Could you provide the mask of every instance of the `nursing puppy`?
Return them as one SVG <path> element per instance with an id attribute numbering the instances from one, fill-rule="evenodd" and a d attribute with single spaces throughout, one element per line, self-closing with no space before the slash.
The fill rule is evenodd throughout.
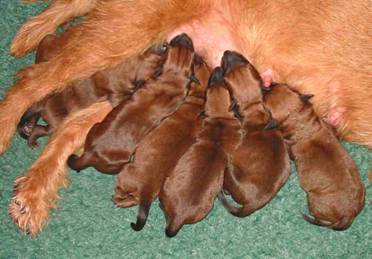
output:
<path id="1" fill-rule="evenodd" d="M 243 124 L 242 128 L 244 133 L 239 144 L 233 153 L 231 163 L 225 173 L 223 187 L 241 207 L 236 207 L 229 203 L 222 192 L 219 195 L 219 199 L 228 211 L 232 214 L 239 217 L 244 217 L 249 215 L 266 205 L 275 195 L 286 182 L 290 173 L 290 159 L 282 136 L 279 130 L 275 128 L 275 124 L 270 118 L 269 112 L 265 110 L 261 92 L 262 82 L 256 69 L 241 55 L 236 52 L 226 51 L 223 56 L 222 61 L 222 66 L 225 72 L 225 80 L 227 85 L 231 90 L 236 101 Z"/>
<path id="2" fill-rule="evenodd" d="M 185 33 L 174 38 L 170 43 L 166 61 L 163 68 L 163 74 L 157 79 L 150 80 L 146 86 L 138 90 L 132 98 L 127 101 L 121 103 L 108 114 L 104 121 L 94 126 L 88 134 L 84 149 L 84 153 L 80 158 L 73 154 L 68 161 L 68 165 L 73 169 L 79 171 L 88 167 L 92 166 L 102 173 L 113 174 L 119 173 L 125 163 L 129 162 L 131 156 L 140 140 L 162 121 L 160 120 L 174 112 L 180 104 L 187 90 L 187 87 L 194 78 L 191 70 L 194 54 L 192 41 Z"/>
<path id="3" fill-rule="evenodd" d="M 185 100 L 175 113 L 164 119 L 160 125 L 149 133 L 138 145 L 135 152 L 135 157 L 133 162 L 126 165 L 117 177 L 116 184 L 115 193 L 113 197 L 113 202 L 119 207 L 128 207 L 139 204 L 137 220 L 136 224 L 132 223 L 131 225 L 134 230 L 138 231 L 142 229 L 146 222 L 151 204 L 157 197 L 166 177 L 173 169 L 178 161 L 190 146 L 195 142 L 197 134 L 200 130 L 202 119 L 199 115 L 204 108 L 204 95 L 210 71 L 206 64 L 199 57 L 194 63 L 194 72 L 196 77 L 200 83 L 191 83 L 188 95 Z"/>
<path id="4" fill-rule="evenodd" d="M 214 199 L 222 189 L 224 170 L 230 158 L 231 153 L 240 139 L 240 124 L 230 109 L 231 104 L 231 98 L 228 90 L 224 85 L 222 69 L 218 67 L 212 73 L 209 81 L 205 109 L 206 120 L 204 118 L 202 129 L 197 137 L 197 141 L 191 146 L 178 162 L 174 169 L 166 180 L 159 196 L 161 207 L 165 214 L 167 223 L 165 232 L 168 237 L 174 237 L 184 224 L 191 224 L 196 223 L 205 218 L 213 206 Z"/>
<path id="5" fill-rule="evenodd" d="M 300 95 L 285 85 L 276 85 L 264 98 L 265 104 L 271 112 L 273 117 L 279 122 L 280 128 L 289 146 L 296 165 L 300 183 L 307 195 L 308 205 L 311 216 L 304 215 L 305 220 L 313 224 L 324 226 L 337 230 L 342 230 L 347 229 L 364 206 L 365 195 L 365 191 L 355 164 L 351 157 L 341 145 L 332 131 L 322 120 L 318 118 L 308 100 L 312 96 Z"/>
<path id="6" fill-rule="evenodd" d="M 105 68 L 113 67 L 129 57 L 138 55 L 154 43 L 172 38 L 181 32 L 185 32 L 192 37 L 195 47 L 212 67 L 219 65 L 222 54 L 227 49 L 239 51 L 250 60 L 259 72 L 266 86 L 270 85 L 270 80 L 287 83 L 300 92 L 310 92 L 315 95 L 312 102 L 317 113 L 335 127 L 339 135 L 349 141 L 372 146 L 372 113 L 370 106 L 372 80 L 371 76 L 372 58 L 372 30 L 370 0 L 342 1 L 338 0 L 320 1 L 308 1 L 288 0 L 284 1 L 254 0 L 245 1 L 217 0 L 140 0 L 134 1 L 112 0 L 54 0 L 45 11 L 29 19 L 20 29 L 11 46 L 11 53 L 15 56 L 19 57 L 34 49 L 45 35 L 54 32 L 59 25 L 81 15 L 86 15 L 81 23 L 68 29 L 63 35 L 70 34 L 68 39 L 61 47 L 64 51 L 47 62 L 30 66 L 22 71 L 22 77 L 9 89 L 0 105 L 0 155 L 6 151 L 22 115 L 33 104 L 51 93 L 69 87 L 71 82 L 89 77 Z M 25 220 L 28 224 L 39 224 L 41 213 L 47 214 L 55 201 L 39 195 L 35 200 L 25 199 L 24 203 L 30 212 L 28 217 L 20 213 L 13 221 Z M 47 188 L 57 176 L 54 171 L 50 171 L 46 181 L 39 183 L 33 178 L 34 189 L 41 192 Z M 17 191 L 26 197 L 31 196 L 30 189 L 23 188 Z M 49 196 L 58 197 L 55 192 L 58 188 L 48 189 Z M 49 205 L 40 212 L 40 203 Z"/>
<path id="7" fill-rule="evenodd" d="M 27 140 L 29 145 L 33 147 L 37 146 L 37 138 L 48 135 L 54 132 L 64 118 L 69 114 L 75 111 L 85 108 L 94 103 L 103 101 L 109 99 L 113 107 L 117 106 L 120 102 L 130 97 L 135 90 L 143 85 L 146 80 L 159 74 L 165 50 L 162 46 L 154 46 L 141 55 L 128 59 L 121 64 L 113 68 L 98 72 L 89 79 L 79 81 L 74 83 L 73 86 L 59 93 L 54 94 L 31 106 L 29 110 L 23 115 L 17 128 L 20 135 Z M 45 62 L 60 52 L 60 42 L 66 41 L 63 37 L 59 38 L 53 35 L 47 35 L 37 48 L 35 63 Z M 40 117 L 47 122 L 46 126 L 37 124 Z"/>

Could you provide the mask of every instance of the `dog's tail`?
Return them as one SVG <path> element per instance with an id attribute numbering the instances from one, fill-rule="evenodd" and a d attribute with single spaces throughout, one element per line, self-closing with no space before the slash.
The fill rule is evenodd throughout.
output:
<path id="1" fill-rule="evenodd" d="M 31 18 L 20 28 L 11 45 L 11 54 L 16 57 L 21 57 L 36 48 L 37 46 L 46 35 L 54 33 L 59 26 L 77 17 L 84 15 L 90 11 L 96 6 L 97 0 L 71 0 L 69 1 L 55 0 L 40 14 Z M 37 2 L 33 0 L 26 0 L 29 2 Z"/>
<path id="2" fill-rule="evenodd" d="M 350 217 L 348 216 L 344 217 L 340 220 L 334 223 L 326 220 L 323 220 L 315 218 L 315 217 L 304 214 L 303 213 L 303 218 L 308 222 L 311 224 L 323 227 L 327 227 L 338 231 L 347 230 L 345 229 L 349 228 L 353 221 L 354 217 Z"/>
<path id="3" fill-rule="evenodd" d="M 231 204 L 226 198 L 222 190 L 218 195 L 218 198 L 219 200 L 228 212 L 237 217 L 244 217 L 248 216 L 253 213 L 256 209 L 249 206 L 245 205 L 241 207 L 237 207 Z"/>
<path id="4" fill-rule="evenodd" d="M 25 139 L 27 140 L 31 134 L 40 117 L 41 117 L 41 111 L 42 109 L 40 105 L 36 104 L 32 106 L 23 114 L 23 115 L 20 120 L 20 121 L 17 126 L 17 130 L 20 136 Z"/>
<path id="5" fill-rule="evenodd" d="M 131 226 L 133 230 L 138 231 L 142 230 L 146 223 L 151 205 L 151 201 L 150 203 L 146 202 L 141 202 L 139 205 L 138 213 L 137 218 L 137 222 L 135 223 L 131 223 Z"/>

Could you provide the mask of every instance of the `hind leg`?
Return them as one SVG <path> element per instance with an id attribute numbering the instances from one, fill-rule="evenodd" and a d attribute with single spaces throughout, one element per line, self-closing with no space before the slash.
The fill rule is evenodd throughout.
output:
<path id="1" fill-rule="evenodd" d="M 41 137 L 50 135 L 52 131 L 50 127 L 51 126 L 48 126 L 36 125 L 33 129 L 29 137 L 27 142 L 30 147 L 36 147 L 38 146 L 37 139 Z"/>
<path id="2" fill-rule="evenodd" d="M 60 25 L 76 17 L 82 16 L 92 10 L 95 6 L 98 0 L 54 0 L 48 7 L 47 9 L 38 15 L 29 19 L 19 30 L 12 43 L 11 48 L 11 54 L 17 57 L 20 57 L 33 50 L 47 34 L 53 34 Z"/>
<path id="3" fill-rule="evenodd" d="M 63 186 L 67 186 L 66 169 L 66 162 L 69 155 L 82 146 L 91 127 L 96 123 L 101 121 L 111 109 L 111 105 L 107 102 L 95 104 L 85 109 L 72 114 L 64 121 L 50 139 L 43 152 L 24 176 L 18 178 L 15 183 L 14 194 L 9 207 L 9 213 L 13 220 L 22 230 L 34 235 L 41 231 L 48 218 L 49 210 L 55 207 L 55 203 L 58 197 L 58 189 Z"/>

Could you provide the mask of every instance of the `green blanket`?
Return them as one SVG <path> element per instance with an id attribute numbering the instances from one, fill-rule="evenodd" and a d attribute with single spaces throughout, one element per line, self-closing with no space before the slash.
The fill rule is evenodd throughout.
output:
<path id="1" fill-rule="evenodd" d="M 60 191 L 60 199 L 58 208 L 52 211 L 50 221 L 41 234 L 34 238 L 25 235 L 12 223 L 7 211 L 8 205 L 11 198 L 14 180 L 28 168 L 41 151 L 41 147 L 34 150 L 29 149 L 24 140 L 17 136 L 14 140 L 11 148 L 0 160 L 0 258 L 165 258 L 169 257 L 182 258 L 335 258 L 372 258 L 372 188 L 367 179 L 367 174 L 371 167 L 372 153 L 367 148 L 349 144 L 344 144 L 357 164 L 367 190 L 366 206 L 348 231 L 339 232 L 311 225 L 303 220 L 301 214 L 307 211 L 305 195 L 300 186 L 294 169 L 288 182 L 271 203 L 251 216 L 243 219 L 231 217 L 216 200 L 213 212 L 205 220 L 195 225 L 186 225 L 174 239 L 166 238 L 164 234 L 165 221 L 157 202 L 152 206 L 148 223 L 141 233 L 134 232 L 130 227 L 130 222 L 135 220 L 137 208 L 123 209 L 116 209 L 111 202 L 115 178 L 111 176 L 101 174 L 91 169 L 78 174 L 70 172 L 71 186 Z M 0 0 L 0 67 L 0 91 L 2 96 L 7 88 L 12 84 L 16 70 L 33 62 L 32 54 L 21 60 L 16 60 L 9 55 L 10 43 L 20 25 L 29 17 L 41 11 L 46 3 L 40 3 L 29 5 L 12 0 Z"/>

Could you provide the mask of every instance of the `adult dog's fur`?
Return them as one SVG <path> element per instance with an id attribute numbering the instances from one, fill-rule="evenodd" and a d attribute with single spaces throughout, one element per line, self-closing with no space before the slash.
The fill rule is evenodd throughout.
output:
<path id="1" fill-rule="evenodd" d="M 60 126 L 51 136 L 45 148 L 39 157 L 25 174 L 16 180 L 14 194 L 9 208 L 9 212 L 13 219 L 17 219 L 16 223 L 24 231 L 34 235 L 40 231 L 48 218 L 48 210 L 55 207 L 55 203 L 58 196 L 57 192 L 59 188 L 68 185 L 66 165 L 67 158 L 74 152 L 78 150 L 83 144 L 90 128 L 96 123 L 102 120 L 112 108 L 109 102 L 101 102 L 92 105 L 86 108 L 68 115 L 64 121 L 62 121 Z M 35 209 L 30 210 L 30 206 Z"/>
<path id="2" fill-rule="evenodd" d="M 307 216 L 303 217 L 311 223 L 331 228 L 337 230 L 343 230 L 349 227 L 355 218 L 364 206 L 365 195 L 365 191 L 355 164 L 351 157 L 339 142 L 330 128 L 317 116 L 308 100 L 310 96 L 300 95 L 289 88 L 285 85 L 278 85 L 265 95 L 265 104 L 270 110 L 274 118 L 278 120 L 282 133 L 286 139 L 297 167 L 297 171 L 300 183 L 307 195 L 309 210 L 313 217 Z"/>
<path id="3" fill-rule="evenodd" d="M 225 173 L 223 187 L 232 197 L 237 202 L 243 207 L 236 207 L 229 203 L 224 196 L 223 192 L 219 193 L 219 198 L 227 210 L 234 215 L 240 217 L 244 217 L 249 215 L 266 205 L 275 195 L 288 179 L 290 172 L 290 159 L 282 136 L 278 129 L 270 129 L 272 123 L 269 113 L 265 110 L 262 99 L 261 88 L 263 83 L 258 73 L 252 65 L 241 55 L 235 52 L 226 51 L 222 59 L 222 67 L 224 68 L 226 84 L 230 87 L 239 109 L 239 113 L 242 117 L 243 121 L 243 136 L 238 146 L 233 153 L 231 163 Z"/>
<path id="4" fill-rule="evenodd" d="M 72 169 L 79 171 L 93 165 L 99 172 L 110 174 L 115 174 L 119 173 L 125 163 L 129 162 L 131 155 L 134 151 L 138 142 L 156 126 L 160 123 L 161 119 L 172 113 L 177 109 L 186 93 L 189 84 L 192 77 L 191 71 L 194 54 L 192 41 L 185 33 L 174 38 L 170 43 L 166 61 L 163 68 L 163 74 L 157 78 L 149 81 L 128 100 L 121 103 L 113 109 L 103 121 L 92 128 L 87 137 L 84 148 L 84 154 L 79 157 L 72 155 L 67 162 Z"/>
<path id="5" fill-rule="evenodd" d="M 21 136 L 28 140 L 29 146 L 37 146 L 37 138 L 51 134 L 69 113 L 85 108 L 96 102 L 103 101 L 108 99 L 114 107 L 126 99 L 130 98 L 134 91 L 152 77 L 155 77 L 160 70 L 164 54 L 164 50 L 159 46 L 154 46 L 141 55 L 127 59 L 123 62 L 114 68 L 98 72 L 88 79 L 79 81 L 75 83 L 69 88 L 59 93 L 54 94 L 31 106 L 23 116 L 17 128 Z M 65 39 L 60 39 L 53 35 L 47 35 L 38 46 L 35 63 L 46 62 L 60 52 L 60 42 Z M 46 126 L 37 124 L 40 117 L 47 122 Z"/>
<path id="6" fill-rule="evenodd" d="M 168 237 L 174 237 L 184 224 L 191 224 L 196 223 L 205 218 L 213 206 L 214 199 L 222 189 L 224 171 L 232 152 L 239 140 L 240 136 L 240 123 L 234 116 L 233 112 L 230 111 L 231 99 L 229 92 L 225 87 L 223 81 L 223 73 L 221 68 L 216 68 L 212 73 L 209 82 L 205 107 L 205 115 L 208 117 L 204 119 L 202 128 L 195 143 L 191 146 L 178 162 L 174 169 L 166 180 L 159 196 L 161 206 L 166 216 L 167 223 L 165 232 Z"/>
<path id="7" fill-rule="evenodd" d="M 372 9 L 371 0 L 333 0 L 325 1 L 311 0 L 307 1 L 287 0 L 283 1 L 259 0 L 242 1 L 218 0 L 141 0 L 135 1 L 113 0 L 55 0 L 47 11 L 27 22 L 18 33 L 12 45 L 12 53 L 21 56 L 36 47 L 42 38 L 53 31 L 60 24 L 76 16 L 87 14 L 83 22 L 67 31 L 69 38 L 63 45 L 61 54 L 47 62 L 32 66 L 22 71 L 15 85 L 9 90 L 0 106 L 0 153 L 5 152 L 22 114 L 34 103 L 42 99 L 53 91 L 63 89 L 76 80 L 87 78 L 96 72 L 116 65 L 126 58 L 140 53 L 154 43 L 185 31 L 193 38 L 197 51 L 201 52 L 212 66 L 217 65 L 224 50 L 229 49 L 238 51 L 248 58 L 261 74 L 270 71 L 274 81 L 287 83 L 302 92 L 312 93 L 316 96 L 312 100 L 316 112 L 336 125 L 338 133 L 347 140 L 372 146 L 372 113 L 370 107 L 372 78 L 370 72 L 372 68 Z M 30 211 L 37 210 L 29 202 L 25 201 Z"/>
<path id="8" fill-rule="evenodd" d="M 194 65 L 194 72 L 196 77 L 200 83 L 191 83 L 188 95 L 185 100 L 175 113 L 164 119 L 160 125 L 149 133 L 139 144 L 135 152 L 134 162 L 127 164 L 117 177 L 115 192 L 113 202 L 119 207 L 127 207 L 139 204 L 137 220 L 136 224 L 132 223 L 132 228 L 138 231 L 142 229 L 146 222 L 151 204 L 157 197 L 166 177 L 173 169 L 179 160 L 186 151 L 196 140 L 196 136 L 200 129 L 202 120 L 200 114 L 204 108 L 204 96 L 210 71 L 206 64 L 202 60 L 198 60 Z"/>

